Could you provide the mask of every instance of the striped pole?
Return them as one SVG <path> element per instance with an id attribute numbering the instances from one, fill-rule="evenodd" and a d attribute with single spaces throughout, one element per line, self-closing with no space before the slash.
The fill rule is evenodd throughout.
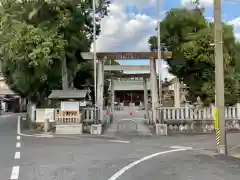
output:
<path id="1" fill-rule="evenodd" d="M 214 126 L 216 134 L 216 143 L 217 153 L 219 151 L 220 137 L 221 136 L 218 121 L 218 109 L 216 106 L 214 109 Z"/>
<path id="2" fill-rule="evenodd" d="M 220 142 L 220 130 L 218 129 L 216 129 L 216 141 L 217 149 L 218 149 Z"/>

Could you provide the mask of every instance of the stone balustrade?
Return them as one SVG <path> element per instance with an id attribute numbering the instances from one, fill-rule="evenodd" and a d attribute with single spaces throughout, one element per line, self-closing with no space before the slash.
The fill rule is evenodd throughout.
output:
<path id="1" fill-rule="evenodd" d="M 176 132 L 213 132 L 214 130 L 214 106 L 208 107 L 195 108 L 187 106 L 178 108 L 172 107 L 168 107 L 158 108 L 157 110 L 160 115 L 168 126 L 168 130 Z M 240 133 L 240 104 L 237 104 L 234 106 L 225 107 L 226 130 L 231 131 L 239 131 Z"/>

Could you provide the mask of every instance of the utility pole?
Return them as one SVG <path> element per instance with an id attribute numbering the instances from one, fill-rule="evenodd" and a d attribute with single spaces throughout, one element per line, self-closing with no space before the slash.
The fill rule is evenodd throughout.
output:
<path id="1" fill-rule="evenodd" d="M 215 77 L 216 97 L 216 104 L 218 115 L 218 121 L 220 133 L 220 141 L 218 149 L 219 153 L 223 154 L 227 154 L 226 140 L 225 121 L 225 112 L 224 91 L 224 71 L 223 50 L 223 43 L 222 36 L 223 30 L 222 30 L 221 9 L 221 0 L 214 0 L 214 47 L 215 67 Z"/>
<path id="2" fill-rule="evenodd" d="M 96 47 L 96 0 L 92 0 L 93 14 L 93 56 L 94 72 L 94 100 L 95 100 L 94 104 L 94 108 L 95 124 L 97 124 L 97 120 L 99 117 L 98 118 L 97 108 L 97 104 L 100 102 L 97 102 L 97 73 L 97 64 Z"/>
<path id="3" fill-rule="evenodd" d="M 157 0 L 157 39 L 158 55 L 158 77 L 159 83 L 158 81 L 159 87 L 158 86 L 159 92 L 159 106 L 161 109 L 162 103 L 162 80 L 161 82 L 162 76 L 161 77 L 162 72 L 161 72 L 162 70 L 162 59 L 161 54 L 162 56 L 161 51 L 161 42 L 160 33 L 161 35 L 160 26 L 160 20 L 161 22 L 160 17 L 161 13 L 160 9 L 161 11 L 160 5 L 161 7 L 161 0 Z M 158 112 L 160 112 L 159 115 L 159 119 L 161 124 L 163 124 L 162 120 L 164 120 L 161 117 L 161 111 Z"/>
<path id="4" fill-rule="evenodd" d="M 94 72 L 94 92 L 95 106 L 97 103 L 96 104 L 97 99 L 97 64 L 96 49 L 96 16 L 95 18 L 96 12 L 96 0 L 92 0 L 93 12 L 93 53 L 94 57 L 93 55 Z"/>

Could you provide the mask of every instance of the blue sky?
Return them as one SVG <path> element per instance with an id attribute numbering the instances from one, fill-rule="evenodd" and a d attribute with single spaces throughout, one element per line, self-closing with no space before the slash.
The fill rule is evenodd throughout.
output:
<path id="1" fill-rule="evenodd" d="M 156 0 L 113 0 L 113 2 L 109 9 L 110 13 L 109 16 L 104 19 L 101 24 L 102 32 L 100 36 L 97 41 L 97 51 L 108 51 L 119 52 L 124 51 L 148 51 L 148 45 L 147 41 L 150 36 L 155 35 L 156 19 Z M 239 3 L 235 3 L 224 0 L 222 4 L 222 18 L 224 22 L 234 24 L 236 36 L 237 34 L 239 39 L 240 38 L 240 0 L 229 0 L 234 1 L 239 2 Z M 161 0 L 161 19 L 163 19 L 166 12 L 173 8 L 177 8 L 183 6 L 182 2 L 191 0 Z M 205 10 L 205 17 L 211 21 L 213 17 L 213 8 L 211 0 L 200 0 L 200 4 L 204 4 Z M 131 61 L 118 61 L 124 65 L 147 65 L 149 61 L 145 60 L 135 60 Z M 166 68 L 163 71 L 164 76 L 169 76 Z M 189 7 L 189 4 L 185 4 L 185 6 Z"/>

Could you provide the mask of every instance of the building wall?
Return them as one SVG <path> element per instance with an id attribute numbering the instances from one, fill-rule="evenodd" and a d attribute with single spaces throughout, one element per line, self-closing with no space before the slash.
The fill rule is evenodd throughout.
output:
<path id="1" fill-rule="evenodd" d="M 123 102 L 124 104 L 124 105 L 128 106 L 130 102 L 131 103 L 136 103 L 134 104 L 139 105 L 141 100 L 142 103 L 144 100 L 144 92 L 140 90 L 141 91 L 115 91 L 115 98 L 116 102 Z"/>

